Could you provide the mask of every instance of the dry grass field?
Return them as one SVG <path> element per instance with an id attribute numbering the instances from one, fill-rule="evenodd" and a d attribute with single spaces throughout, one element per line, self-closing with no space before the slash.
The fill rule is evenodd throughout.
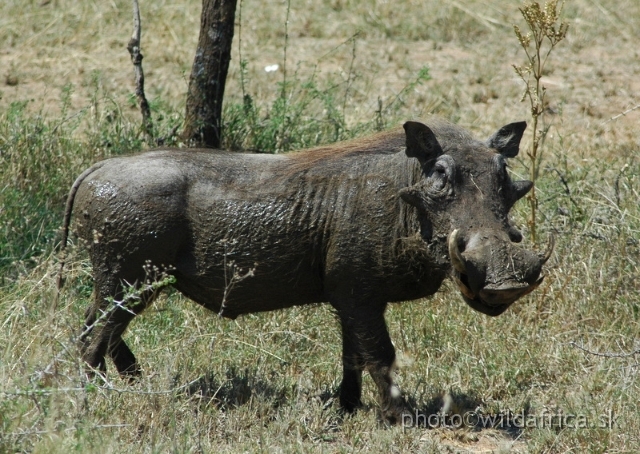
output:
<path id="1" fill-rule="evenodd" d="M 60 303 L 54 308 L 57 259 L 53 251 L 69 186 L 85 167 L 101 158 L 148 148 L 139 129 L 140 117 L 133 96 L 133 69 L 126 48 L 132 29 L 130 1 L 2 0 L 0 14 L 0 452 L 114 452 L 637 452 L 640 447 L 640 107 L 640 3 L 635 0 L 567 0 L 564 12 L 570 32 L 551 54 L 543 82 L 549 92 L 542 125 L 547 129 L 538 183 L 540 235 L 557 237 L 543 285 L 495 320 L 470 310 L 449 282 L 434 298 L 390 306 L 387 315 L 391 336 L 404 361 L 397 379 L 407 398 L 427 415 L 448 414 L 436 427 L 386 427 L 377 421 L 374 385 L 367 375 L 364 381 L 364 408 L 351 418 L 340 418 L 333 398 L 341 376 L 339 325 L 327 304 L 248 316 L 232 321 L 220 319 L 171 291 L 131 324 L 126 338 L 144 368 L 144 377 L 133 385 L 120 380 L 111 368 L 106 379 L 87 383 L 74 341 L 92 292 L 89 262 L 81 248 L 72 248 Z M 507 122 L 530 119 L 530 106 L 520 98 L 524 87 L 511 66 L 526 62 L 512 25 L 525 26 L 515 0 L 266 2 L 243 0 L 236 18 L 237 25 L 225 102 L 226 146 L 280 152 L 353 136 L 434 113 L 485 137 Z M 141 1 L 146 92 L 161 136 L 182 122 L 187 84 L 199 26 L 200 1 Z M 521 202 L 512 213 L 527 239 L 527 205 Z M 515 175 L 526 176 L 528 161 L 520 157 L 510 164 Z M 531 147 L 531 131 L 527 131 L 522 149 Z M 458 424 L 469 411 L 477 419 Z M 254 115 L 242 115 L 249 101 Z"/>

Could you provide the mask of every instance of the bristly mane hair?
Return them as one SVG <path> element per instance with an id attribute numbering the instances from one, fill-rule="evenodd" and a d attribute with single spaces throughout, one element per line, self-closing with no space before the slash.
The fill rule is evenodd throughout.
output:
<path id="1" fill-rule="evenodd" d="M 403 128 L 399 127 L 371 135 L 342 142 L 330 144 L 292 152 L 288 154 L 289 164 L 282 168 L 282 176 L 288 176 L 307 171 L 318 165 L 325 164 L 331 165 L 342 159 L 359 155 L 393 154 L 402 151 L 406 144 L 405 134 Z"/>
<path id="2" fill-rule="evenodd" d="M 406 136 L 402 127 L 398 127 L 364 137 L 353 139 L 343 142 L 325 145 L 292 152 L 288 154 L 291 160 L 286 173 L 289 174 L 308 169 L 319 163 L 361 154 L 392 154 L 402 151 L 406 145 Z M 434 117 L 422 122 L 429 126 L 442 144 L 452 140 L 458 144 L 469 144 L 478 142 L 465 129 L 441 119 Z"/>
<path id="3" fill-rule="evenodd" d="M 297 161 L 296 164 L 312 166 L 318 162 L 331 159 L 351 156 L 359 154 L 392 154 L 401 150 L 406 144 L 405 134 L 402 128 L 398 127 L 393 129 L 381 132 L 368 136 L 357 138 L 342 142 L 324 145 L 307 149 L 296 151 L 289 153 L 291 159 Z"/>

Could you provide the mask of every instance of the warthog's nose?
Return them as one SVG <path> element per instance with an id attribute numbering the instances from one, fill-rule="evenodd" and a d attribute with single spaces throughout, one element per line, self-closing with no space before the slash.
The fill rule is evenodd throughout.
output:
<path id="1" fill-rule="evenodd" d="M 541 255 L 517 246 L 489 231 L 475 232 L 466 240 L 456 228 L 448 237 L 448 248 L 453 270 L 453 279 L 467 302 L 476 309 L 490 315 L 497 315 L 518 299 L 534 290 L 543 280 L 541 273 L 542 267 L 552 253 L 554 242 L 552 236 L 546 251 Z"/>

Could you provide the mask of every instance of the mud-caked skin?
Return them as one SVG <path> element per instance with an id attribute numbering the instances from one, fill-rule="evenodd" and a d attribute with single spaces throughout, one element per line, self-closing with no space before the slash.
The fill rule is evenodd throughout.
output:
<path id="1" fill-rule="evenodd" d="M 165 269 L 175 277 L 175 287 L 187 297 L 226 318 L 318 302 L 330 302 L 340 318 L 343 342 L 343 375 L 339 403 L 349 412 L 360 406 L 362 373 L 366 368 L 378 387 L 383 416 L 393 422 L 404 409 L 404 402 L 392 379 L 395 352 L 383 317 L 387 303 L 417 299 L 435 293 L 447 275 L 453 278 L 469 306 L 492 317 L 503 312 L 518 298 L 534 289 L 541 280 L 541 268 L 550 253 L 541 256 L 515 245 L 523 238 L 508 220 L 509 209 L 532 187 L 529 181 L 512 182 L 506 168 L 506 158 L 516 157 L 525 122 L 508 124 L 483 143 L 459 127 L 434 119 L 425 124 L 409 121 L 401 128 L 358 140 L 282 155 L 250 154 L 203 150 L 164 149 L 99 162 L 81 175 L 73 185 L 66 208 L 63 248 L 73 209 L 78 235 L 88 246 L 93 267 L 95 303 L 87 310 L 82 345 L 83 359 L 91 369 L 106 371 L 105 355 L 111 357 L 120 375 L 135 376 L 141 372 L 134 356 L 121 337 L 131 319 L 151 303 L 157 292 L 148 290 L 129 308 L 112 310 L 93 327 L 95 321 L 116 301 L 123 299 L 123 286 L 145 282 L 145 264 Z M 226 285 L 234 271 L 242 273 L 254 268 L 253 276 L 237 281 L 222 303 Z"/>

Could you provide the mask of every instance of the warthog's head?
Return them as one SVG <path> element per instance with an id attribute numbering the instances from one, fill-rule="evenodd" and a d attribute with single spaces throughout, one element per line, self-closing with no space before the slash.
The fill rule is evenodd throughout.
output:
<path id="1" fill-rule="evenodd" d="M 419 160 L 423 173 L 417 184 L 400 191 L 403 200 L 417 208 L 423 230 L 433 237 L 446 235 L 453 279 L 466 302 L 474 309 L 491 316 L 499 315 L 518 299 L 535 289 L 542 281 L 541 269 L 553 250 L 553 240 L 544 253 L 535 253 L 517 245 L 522 239 L 522 235 L 510 222 L 508 215 L 513 205 L 531 189 L 532 181 L 512 181 L 507 170 L 507 159 L 517 156 L 521 138 L 526 126 L 525 122 L 513 123 L 503 127 L 485 142 L 476 141 L 463 130 L 451 125 L 437 124 L 432 129 L 422 123 L 408 122 L 404 125 L 406 136 L 406 154 Z"/>

